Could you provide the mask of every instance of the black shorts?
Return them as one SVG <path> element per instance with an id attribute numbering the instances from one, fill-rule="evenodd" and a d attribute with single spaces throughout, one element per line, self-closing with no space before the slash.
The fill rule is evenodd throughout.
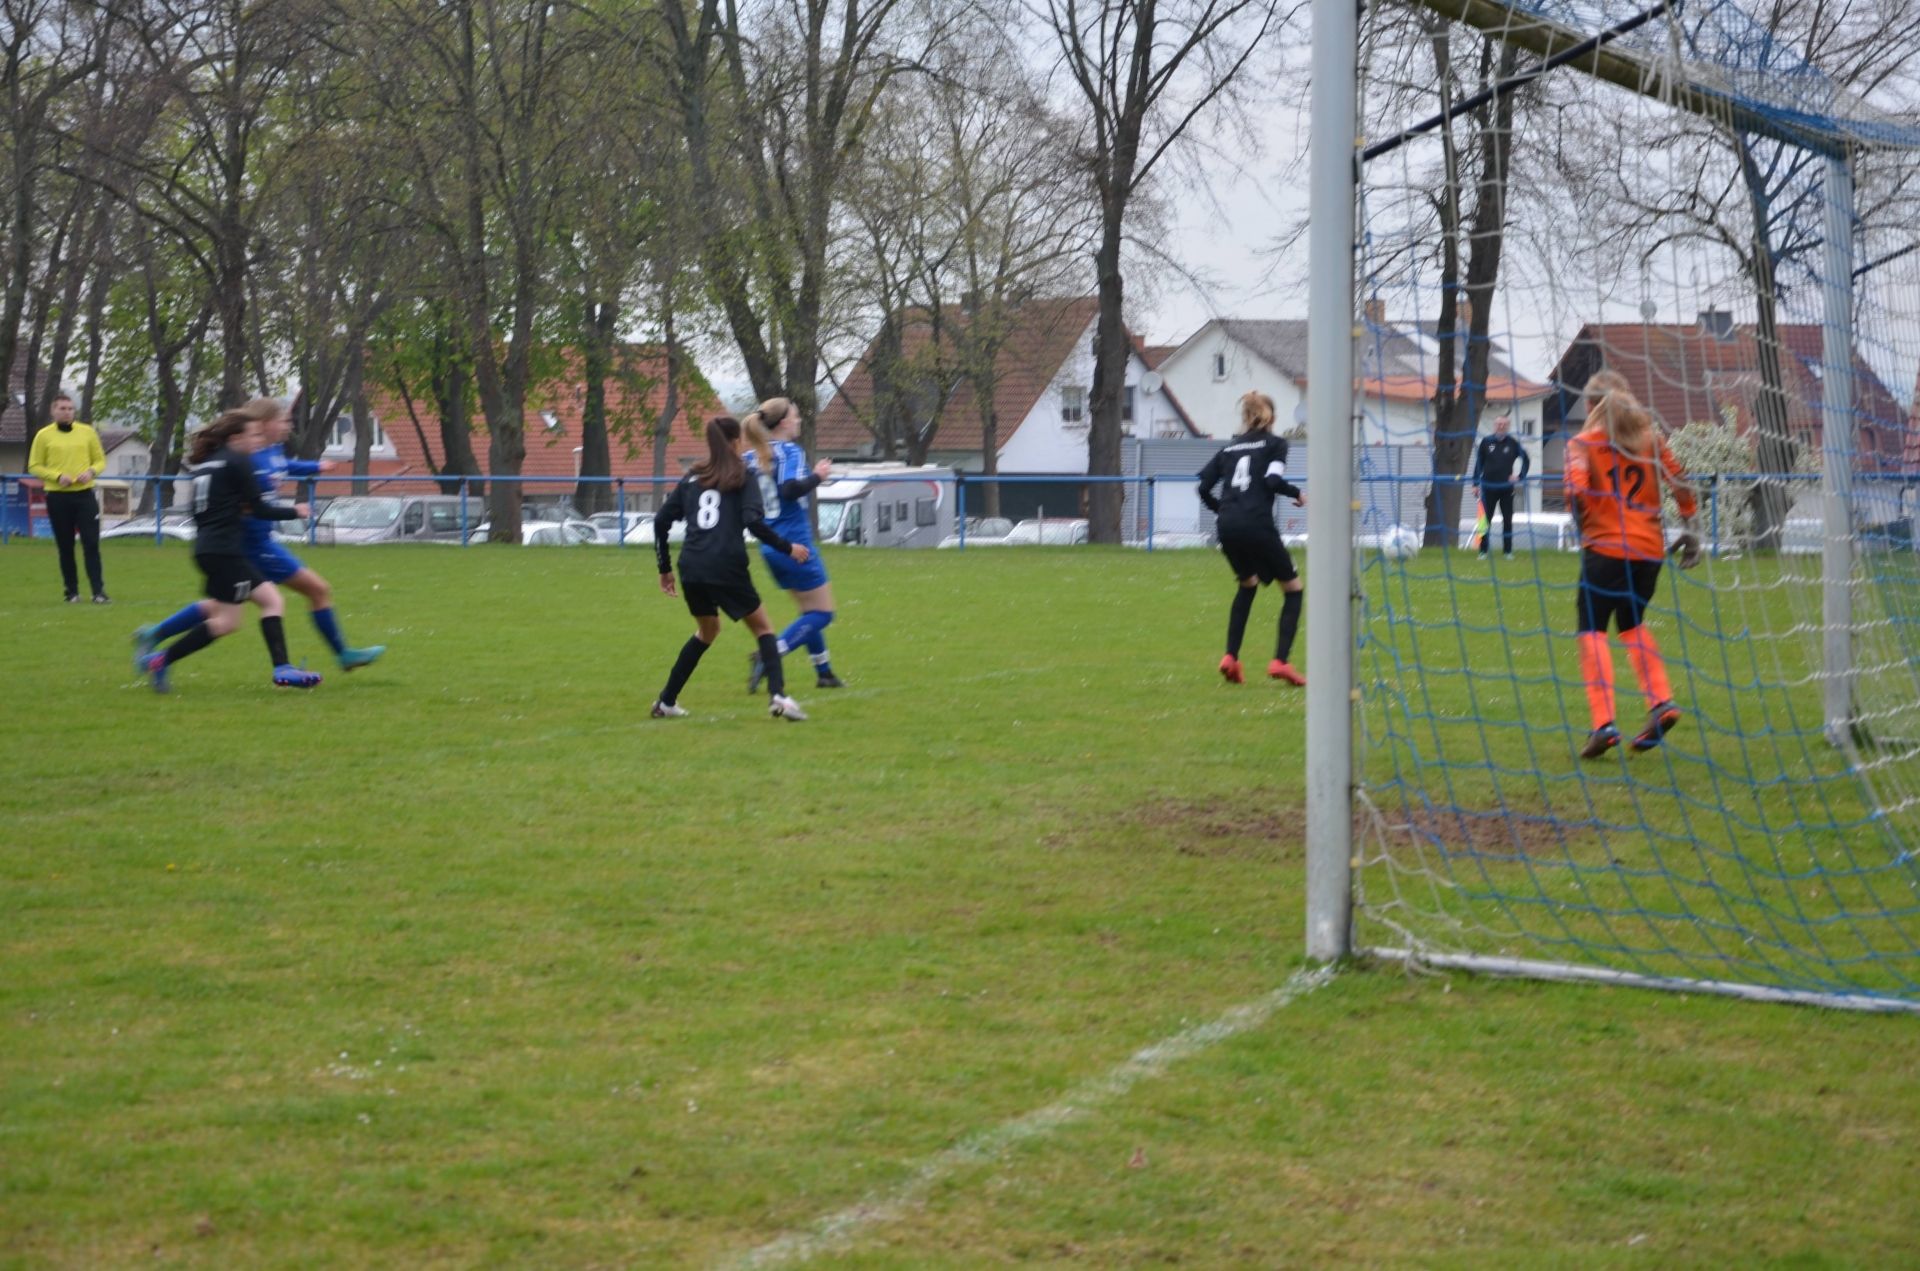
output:
<path id="1" fill-rule="evenodd" d="M 1577 591 L 1577 632 L 1607 632 L 1611 620 L 1622 634 L 1639 625 L 1652 600 L 1663 562 L 1658 560 L 1629 560 L 1588 551 L 1583 551 L 1580 581 Z"/>
<path id="2" fill-rule="evenodd" d="M 1261 584 L 1269 584 L 1276 581 L 1287 582 L 1294 580 L 1298 575 L 1290 554 L 1277 534 L 1269 536 L 1222 538 L 1220 546 L 1237 580 L 1257 576 Z"/>
<path id="3" fill-rule="evenodd" d="M 762 607 L 762 600 L 750 582 L 706 583 L 691 581 L 681 578 L 680 589 L 689 611 L 695 617 L 715 616 L 721 612 L 736 623 Z"/>
<path id="4" fill-rule="evenodd" d="M 222 603 L 239 604 L 246 602 L 255 588 L 268 582 L 260 569 L 242 555 L 196 555 L 195 562 L 206 577 L 204 593 L 209 599 Z"/>

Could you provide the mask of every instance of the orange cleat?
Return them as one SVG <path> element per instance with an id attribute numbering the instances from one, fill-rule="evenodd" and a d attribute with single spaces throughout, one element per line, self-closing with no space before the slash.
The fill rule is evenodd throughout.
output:
<path id="1" fill-rule="evenodd" d="M 1244 684 L 1244 676 L 1241 664 L 1234 656 L 1229 654 L 1223 657 L 1218 669 L 1226 682 L 1233 684 Z"/>
<path id="2" fill-rule="evenodd" d="M 1268 674 L 1271 678 L 1284 681 L 1295 686 L 1304 687 L 1307 682 L 1305 677 L 1287 662 L 1275 658 L 1268 667 Z"/>

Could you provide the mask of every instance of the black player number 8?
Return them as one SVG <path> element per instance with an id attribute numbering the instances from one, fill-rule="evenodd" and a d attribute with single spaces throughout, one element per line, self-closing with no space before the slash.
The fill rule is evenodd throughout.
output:
<path id="1" fill-rule="evenodd" d="M 700 495 L 695 519 L 698 528 L 711 531 L 718 523 L 720 518 L 721 492 L 716 489 L 706 489 Z"/>

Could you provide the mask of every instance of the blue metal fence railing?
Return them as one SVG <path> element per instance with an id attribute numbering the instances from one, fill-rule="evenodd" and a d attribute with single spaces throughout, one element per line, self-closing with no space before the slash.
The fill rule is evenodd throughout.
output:
<path id="1" fill-rule="evenodd" d="M 657 497 L 659 487 L 677 484 L 679 477 L 443 477 L 428 475 L 371 476 L 331 475 L 299 479 L 300 498 L 311 505 L 326 486 L 363 486 L 369 491 L 392 485 L 415 491 L 424 486 L 446 494 L 457 484 L 459 543 L 470 546 L 482 521 L 475 519 L 473 486 L 477 483 L 517 484 L 528 494 L 548 493 L 569 497 L 582 485 L 604 484 L 613 487 L 618 520 L 615 543 L 624 548 L 634 528 L 629 519 L 628 485 L 645 487 Z M 1004 474 L 987 475 L 934 468 L 925 472 L 844 473 L 832 479 L 873 485 L 930 483 L 953 487 L 955 547 L 964 552 L 968 544 L 968 494 L 974 487 L 1037 485 L 1085 487 L 1104 483 L 1134 488 L 1141 495 L 1139 523 L 1123 527 L 1123 542 L 1154 552 L 1159 536 L 1157 490 L 1166 475 Z M 1364 473 L 1356 473 L 1356 535 L 1386 528 L 1388 521 L 1425 532 L 1424 500 L 1412 504 L 1395 493 L 1384 500 L 1367 494 L 1373 488 L 1460 487 L 1463 507 L 1474 483 L 1469 475 Z M 1708 550 L 1717 556 L 1723 549 L 1722 495 L 1744 499 L 1748 489 L 1762 480 L 1818 486 L 1818 473 L 1763 474 L 1707 474 L 1696 481 L 1707 523 Z M 1920 513 L 1920 474 L 1855 474 L 1869 493 L 1859 496 L 1863 502 L 1885 504 L 1890 515 L 1867 518 L 1874 523 L 1913 519 Z M 0 545 L 17 534 L 32 535 L 29 489 L 36 479 L 17 474 L 0 474 Z M 155 544 L 164 542 L 168 506 L 157 490 L 149 498 Z M 178 476 L 123 476 L 111 480 L 145 487 L 181 482 Z M 1515 485 L 1551 488 L 1562 484 L 1561 474 L 1530 474 Z M 318 516 L 307 519 L 308 544 L 318 543 Z M 1459 525 L 1439 529 L 1457 545 L 1465 533 Z M 150 518 L 143 512 L 120 522 L 121 527 Z M 1040 508 L 1043 533 L 1046 521 L 1073 521 L 1074 517 L 1047 518 Z M 1192 478 L 1178 478 L 1173 483 L 1191 490 Z M 1190 538 L 1185 530 L 1167 532 Z"/>

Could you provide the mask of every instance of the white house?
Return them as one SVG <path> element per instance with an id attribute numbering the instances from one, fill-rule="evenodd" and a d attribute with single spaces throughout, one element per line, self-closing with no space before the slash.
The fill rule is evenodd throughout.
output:
<path id="1" fill-rule="evenodd" d="M 1302 320 L 1215 319 L 1206 324 L 1158 363 L 1166 384 L 1205 435 L 1227 438 L 1240 430 L 1239 398 L 1248 391 L 1262 391 L 1274 399 L 1282 431 L 1305 422 L 1308 323 Z M 1356 440 L 1365 445 L 1431 445 L 1431 403 L 1436 391 L 1440 342 L 1428 324 L 1393 324 L 1372 313 L 1355 353 L 1360 367 L 1359 425 Z M 1495 344 L 1489 362 L 1487 397 L 1477 431 L 1488 434 L 1497 415 L 1510 415 L 1512 432 L 1522 440 L 1539 472 L 1543 403 L 1553 389 L 1518 376 Z M 1465 334 L 1456 335 L 1456 367 L 1464 365 Z M 1538 503 L 1538 486 L 1530 490 L 1530 502 Z"/>
<path id="2" fill-rule="evenodd" d="M 998 359 L 995 402 L 997 469 L 1006 473 L 1079 475 L 1088 471 L 1089 394 L 1091 389 L 1096 299 L 1035 300 L 1023 306 Z M 1201 436 L 1177 398 L 1148 365 L 1143 347 L 1135 340 L 1127 364 L 1122 430 L 1126 436 L 1160 438 Z M 881 452 L 874 433 L 872 380 L 864 357 L 819 417 L 816 434 L 819 453 L 830 457 L 871 458 Z M 983 470 L 984 427 L 972 384 L 960 381 L 949 389 L 927 460 L 971 472 Z M 932 338 L 924 325 L 909 333 L 909 352 L 916 338 L 923 345 Z"/>

